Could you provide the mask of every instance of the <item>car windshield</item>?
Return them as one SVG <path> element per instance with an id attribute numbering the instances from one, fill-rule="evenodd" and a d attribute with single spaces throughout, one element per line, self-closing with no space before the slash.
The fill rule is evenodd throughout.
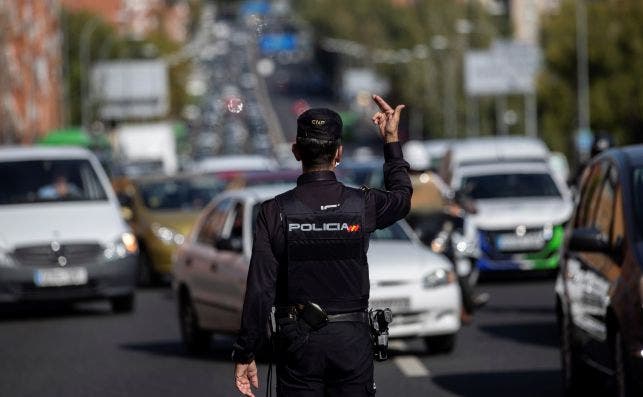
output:
<path id="1" fill-rule="evenodd" d="M 153 210 L 176 210 L 180 209 L 189 210 L 198 210 L 203 208 L 214 196 L 222 191 L 225 187 L 225 182 L 212 177 L 193 177 L 195 178 L 177 179 L 170 179 L 166 180 L 142 183 L 140 186 L 140 192 L 146 207 Z"/>
<path id="2" fill-rule="evenodd" d="M 529 197 L 561 197 L 561 193 L 550 175 L 546 173 L 507 173 L 503 174 L 498 174 L 478 175 L 465 177 L 462 182 L 463 190 L 468 196 L 474 199 L 524 198 Z"/>
<path id="3" fill-rule="evenodd" d="M 638 168 L 634 170 L 633 179 L 633 196 L 634 208 L 636 212 L 637 222 L 639 226 L 640 236 L 643 236 L 643 168 Z"/>
<path id="4" fill-rule="evenodd" d="M 72 160 L 37 160 L 4 162 L 0 163 L 0 205 L 66 201 L 96 201 L 107 200 L 106 193 L 97 176 L 91 163 L 85 159 L 76 159 Z"/>
<path id="5" fill-rule="evenodd" d="M 400 241 L 410 241 L 410 237 L 404 228 L 398 223 L 394 223 L 394 224 L 384 229 L 380 229 L 371 234 L 371 241 L 391 240 Z"/>

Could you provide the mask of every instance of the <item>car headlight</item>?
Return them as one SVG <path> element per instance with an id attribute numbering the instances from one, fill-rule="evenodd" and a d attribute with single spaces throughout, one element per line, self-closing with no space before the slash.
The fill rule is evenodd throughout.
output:
<path id="1" fill-rule="evenodd" d="M 138 244 L 136 238 L 132 233 L 126 232 L 121 235 L 119 239 L 112 243 L 107 246 L 104 251 L 104 255 L 107 260 L 112 260 L 116 259 L 123 258 L 129 254 L 136 254 L 138 251 Z"/>
<path id="2" fill-rule="evenodd" d="M 440 268 L 433 271 L 427 274 L 423 278 L 423 288 L 434 288 L 440 286 L 447 285 L 456 281 L 456 277 L 454 272 L 449 270 Z"/>
<path id="3" fill-rule="evenodd" d="M 456 250 L 459 254 L 459 256 L 470 257 L 474 258 L 479 256 L 479 254 L 477 245 L 468 240 L 465 236 L 457 233 L 454 233 L 452 237 L 454 246 Z"/>
<path id="4" fill-rule="evenodd" d="M 152 231 L 157 238 L 167 245 L 180 245 L 184 243 L 185 237 L 179 232 L 171 228 L 155 223 L 151 225 Z"/>

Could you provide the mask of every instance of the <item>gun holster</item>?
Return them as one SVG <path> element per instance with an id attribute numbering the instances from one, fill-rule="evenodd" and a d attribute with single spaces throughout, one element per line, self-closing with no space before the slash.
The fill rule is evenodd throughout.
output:
<path id="1" fill-rule="evenodd" d="M 388 359 L 388 325 L 392 322 L 393 316 L 392 311 L 388 308 L 384 309 L 373 309 L 369 310 L 369 321 L 373 346 L 374 359 L 379 362 L 384 361 Z"/>

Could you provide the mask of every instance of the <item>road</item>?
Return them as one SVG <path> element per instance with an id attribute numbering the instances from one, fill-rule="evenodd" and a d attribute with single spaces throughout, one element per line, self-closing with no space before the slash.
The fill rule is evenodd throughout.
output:
<path id="1" fill-rule="evenodd" d="M 137 308 L 134 314 L 112 315 L 107 304 L 99 302 L 71 306 L 4 308 L 0 311 L 0 396 L 237 396 L 232 387 L 232 366 L 229 360 L 231 339 L 227 337 L 214 337 L 210 354 L 200 357 L 189 357 L 181 348 L 174 301 L 169 288 L 140 290 L 137 297 Z M 553 306 L 553 280 L 548 280 L 486 282 L 480 289 L 491 293 L 492 300 L 476 317 L 475 322 L 461 330 L 455 351 L 449 355 L 425 355 L 421 341 L 393 342 L 392 360 L 376 364 L 376 380 L 379 396 L 407 395 L 412 396 L 560 396 L 558 343 Z M 266 365 L 260 367 L 261 382 L 265 382 Z"/>

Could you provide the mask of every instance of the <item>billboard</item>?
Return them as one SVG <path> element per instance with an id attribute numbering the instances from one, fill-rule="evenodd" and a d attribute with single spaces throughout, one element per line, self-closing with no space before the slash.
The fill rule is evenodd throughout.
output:
<path id="1" fill-rule="evenodd" d="M 146 119 L 166 116 L 169 106 L 169 92 L 168 69 L 166 63 L 161 60 L 125 60 L 121 61 L 98 62 L 92 69 L 91 89 L 93 103 L 98 105 L 99 116 L 103 119 L 118 120 Z"/>
<path id="2" fill-rule="evenodd" d="M 535 45 L 508 41 L 496 41 L 488 51 L 467 51 L 465 58 L 465 90 L 469 96 L 497 95 L 510 94 L 532 94 L 535 90 L 535 80 L 541 61 L 541 55 L 539 50 Z"/>

